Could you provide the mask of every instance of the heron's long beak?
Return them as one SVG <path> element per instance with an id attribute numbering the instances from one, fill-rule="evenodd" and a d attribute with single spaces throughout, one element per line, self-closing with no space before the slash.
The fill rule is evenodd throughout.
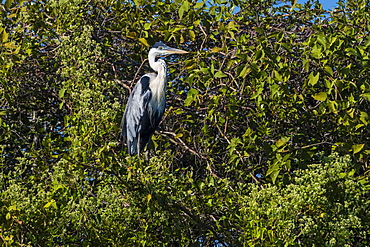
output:
<path id="1" fill-rule="evenodd" d="M 189 52 L 182 50 L 174 48 L 170 48 L 170 46 L 166 51 L 167 54 L 185 54 Z"/>

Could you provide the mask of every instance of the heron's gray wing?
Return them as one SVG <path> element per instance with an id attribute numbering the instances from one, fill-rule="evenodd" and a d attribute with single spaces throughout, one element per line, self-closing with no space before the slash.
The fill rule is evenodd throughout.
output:
<path id="1" fill-rule="evenodd" d="M 126 141 L 128 146 L 128 153 L 133 155 L 141 151 L 138 149 L 138 141 L 141 147 L 140 139 L 140 135 L 144 130 L 148 128 L 149 120 L 148 105 L 152 96 L 152 93 L 149 86 L 150 77 L 144 75 L 137 83 L 129 97 L 121 124 L 122 132 L 122 136 L 126 137 Z"/>

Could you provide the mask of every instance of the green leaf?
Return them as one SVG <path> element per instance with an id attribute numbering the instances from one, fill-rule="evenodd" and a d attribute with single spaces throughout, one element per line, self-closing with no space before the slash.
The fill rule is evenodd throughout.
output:
<path id="1" fill-rule="evenodd" d="M 279 170 L 274 170 L 270 175 L 270 179 L 271 177 L 272 183 L 276 184 L 275 183 L 277 178 L 280 172 L 280 168 Z"/>
<path id="2" fill-rule="evenodd" d="M 185 106 L 189 106 L 197 97 L 199 93 L 199 91 L 197 89 L 191 88 L 188 92 L 187 98 L 185 99 L 184 104 Z"/>
<path id="3" fill-rule="evenodd" d="M 3 45 L 6 47 L 12 49 L 17 49 L 17 46 L 13 43 L 15 42 L 8 42 Z"/>
<path id="4" fill-rule="evenodd" d="M 314 95 L 312 95 L 312 99 L 313 98 L 316 100 L 321 101 L 325 101 L 327 98 L 327 94 L 324 92 L 320 92 Z"/>
<path id="5" fill-rule="evenodd" d="M 198 181 L 198 186 L 199 190 L 202 190 L 204 188 L 205 184 L 204 182 L 200 181 Z"/>
<path id="6" fill-rule="evenodd" d="M 49 208 L 51 206 L 56 209 L 57 208 L 56 203 L 54 199 L 51 200 L 43 206 L 45 207 L 43 208 Z"/>
<path id="7" fill-rule="evenodd" d="M 275 165 L 272 165 L 269 169 L 266 174 L 266 176 L 270 176 L 271 179 L 274 184 L 276 180 L 276 178 L 277 178 L 279 174 L 281 169 L 278 164 L 273 164 Z"/>
<path id="8" fill-rule="evenodd" d="M 365 112 L 361 111 L 359 115 L 360 115 L 360 121 L 366 125 L 368 125 L 368 123 L 369 115 Z"/>
<path id="9" fill-rule="evenodd" d="M 234 21 L 230 21 L 230 23 L 229 21 L 226 27 L 228 28 L 226 29 L 233 30 L 237 31 L 238 30 L 237 27 L 238 27 L 235 23 Z"/>
<path id="10" fill-rule="evenodd" d="M 356 145 L 352 145 L 352 150 L 353 154 L 355 154 L 359 152 L 363 149 L 364 145 L 365 144 L 354 144 Z"/>
<path id="11" fill-rule="evenodd" d="M 4 29 L 1 34 L 1 39 L 2 43 L 5 43 L 8 39 L 8 33 L 4 30 L 6 29 Z"/>
<path id="12" fill-rule="evenodd" d="M 184 1 L 178 11 L 179 17 L 179 19 L 182 19 L 184 12 L 187 12 L 189 9 L 189 3 L 187 0 L 185 1 Z"/>
<path id="13" fill-rule="evenodd" d="M 179 19 L 181 20 L 183 16 L 184 11 L 184 7 L 182 6 L 181 6 L 178 11 Z"/>
<path id="14" fill-rule="evenodd" d="M 276 81 L 283 82 L 283 78 L 282 77 L 279 73 L 278 71 L 274 70 L 274 77 L 278 80 Z"/>
<path id="15" fill-rule="evenodd" d="M 352 56 L 357 56 L 357 52 L 356 49 L 355 49 L 351 47 L 347 48 L 344 50 L 346 51 L 348 56 L 354 55 Z"/>
<path id="16" fill-rule="evenodd" d="M 192 30 L 188 30 L 188 32 L 189 36 L 192 41 L 195 41 L 196 36 L 194 31 Z"/>
<path id="17" fill-rule="evenodd" d="M 243 68 L 238 75 L 238 77 L 243 77 L 243 78 L 248 74 L 246 73 L 251 71 L 250 70 L 248 67 L 249 66 L 243 65 Z"/>
<path id="18" fill-rule="evenodd" d="M 326 45 L 326 41 L 324 35 L 325 34 L 320 33 L 317 38 L 318 43 L 320 43 L 325 49 Z"/>
<path id="19" fill-rule="evenodd" d="M 276 146 L 279 147 L 280 147 L 286 144 L 290 139 L 291 138 L 286 136 L 284 137 L 283 137 L 276 142 Z"/>
<path id="20" fill-rule="evenodd" d="M 352 177 L 355 173 L 355 169 L 352 169 L 349 173 L 348 171 L 348 176 Z"/>
<path id="21" fill-rule="evenodd" d="M 214 47 L 211 49 L 211 52 L 218 53 L 219 52 L 223 52 L 225 49 L 222 47 L 216 47 L 218 46 Z"/>
<path id="22" fill-rule="evenodd" d="M 11 219 L 11 214 L 8 212 L 5 216 L 6 221 L 7 220 Z"/>
<path id="23" fill-rule="evenodd" d="M 200 68 L 200 71 L 207 74 L 210 73 L 210 68 Z"/>
<path id="24" fill-rule="evenodd" d="M 14 1 L 12 0 L 6 0 L 4 5 L 6 9 L 10 9 L 11 3 Z"/>
<path id="25" fill-rule="evenodd" d="M 227 75 L 221 71 L 219 71 L 215 73 L 214 77 L 216 78 L 220 78 L 227 77 Z"/>
<path id="26" fill-rule="evenodd" d="M 175 135 L 174 138 L 181 138 L 183 135 L 183 133 L 179 133 Z"/>
<path id="27" fill-rule="evenodd" d="M 265 54 L 263 50 L 259 50 L 256 52 L 255 59 L 256 60 L 258 60 L 264 57 Z"/>
<path id="28" fill-rule="evenodd" d="M 149 47 L 150 46 L 145 38 L 139 38 L 138 40 L 147 47 Z"/>
<path id="29" fill-rule="evenodd" d="M 361 97 L 368 101 L 370 101 L 370 93 L 363 93 L 365 94 L 361 94 Z"/>
<path id="30" fill-rule="evenodd" d="M 58 96 L 61 98 L 63 98 L 66 90 L 67 89 L 63 88 L 59 91 Z"/>
<path id="31" fill-rule="evenodd" d="M 197 9 L 203 7 L 204 3 L 202 2 L 198 2 L 194 5 L 194 9 Z"/>
<path id="32" fill-rule="evenodd" d="M 309 70 L 310 64 L 310 60 L 308 59 L 303 59 L 303 67 L 306 72 L 310 71 Z"/>
<path id="33" fill-rule="evenodd" d="M 318 82 L 320 74 L 319 72 L 316 72 L 316 76 L 315 74 L 314 76 L 315 72 L 311 72 L 309 76 L 309 84 L 313 86 Z"/>
<path id="34" fill-rule="evenodd" d="M 317 46 L 319 45 L 314 45 L 311 50 L 311 53 L 312 57 L 316 58 L 317 59 L 323 58 L 322 57 L 322 52 L 321 47 Z"/>
<path id="35" fill-rule="evenodd" d="M 229 154 L 231 155 L 235 150 L 238 144 L 242 144 L 242 140 L 241 142 L 240 138 L 234 137 L 236 138 L 232 138 L 230 143 L 227 148 L 228 150 L 229 148 Z"/>
<path id="36" fill-rule="evenodd" d="M 148 204 L 152 198 L 152 196 L 153 195 L 149 194 L 146 196 L 146 200 Z"/>
<path id="37" fill-rule="evenodd" d="M 149 30 L 151 28 L 152 24 L 153 23 L 149 22 L 144 24 L 144 28 L 145 30 Z"/>
<path id="38" fill-rule="evenodd" d="M 333 71 L 331 67 L 326 65 L 324 68 L 325 71 L 331 76 L 333 76 Z"/>
<path id="39" fill-rule="evenodd" d="M 199 94 L 199 91 L 197 89 L 191 88 L 188 92 L 188 97 L 191 96 L 195 96 Z"/>
<path id="40" fill-rule="evenodd" d="M 334 101 L 330 101 L 327 103 L 330 110 L 332 112 L 335 114 L 338 114 L 338 103 Z"/>
<path id="41" fill-rule="evenodd" d="M 189 1 L 185 0 L 182 4 L 182 6 L 184 6 L 185 11 L 188 12 L 189 10 L 190 5 Z"/>

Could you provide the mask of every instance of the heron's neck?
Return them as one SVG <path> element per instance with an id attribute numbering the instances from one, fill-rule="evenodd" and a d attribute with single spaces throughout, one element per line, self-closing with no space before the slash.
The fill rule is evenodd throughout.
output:
<path id="1" fill-rule="evenodd" d="M 166 83 L 167 79 L 167 69 L 166 64 L 164 60 L 158 59 L 156 62 L 155 57 L 151 56 L 149 56 L 149 63 L 151 68 L 157 72 L 157 81 L 160 82 Z"/>
<path id="2" fill-rule="evenodd" d="M 149 87 L 150 87 L 153 94 L 152 101 L 159 105 L 164 105 L 165 103 L 165 94 L 167 83 L 167 69 L 166 64 L 164 60 L 158 59 L 156 62 L 154 57 L 149 55 L 149 63 L 152 69 L 156 71 L 157 72 L 157 76 L 154 80 L 150 82 Z"/>

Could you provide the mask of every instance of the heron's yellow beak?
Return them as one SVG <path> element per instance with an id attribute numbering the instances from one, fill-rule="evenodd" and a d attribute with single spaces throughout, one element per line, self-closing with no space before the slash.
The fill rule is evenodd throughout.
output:
<path id="1" fill-rule="evenodd" d="M 182 50 L 174 48 L 168 48 L 166 51 L 167 54 L 185 54 L 189 52 Z"/>

